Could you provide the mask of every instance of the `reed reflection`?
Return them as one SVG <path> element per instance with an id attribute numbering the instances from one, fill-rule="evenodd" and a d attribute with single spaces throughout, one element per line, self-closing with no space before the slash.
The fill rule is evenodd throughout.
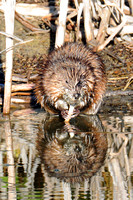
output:
<path id="1" fill-rule="evenodd" d="M 49 176 L 56 177 L 66 182 L 74 183 L 76 182 L 80 182 L 84 180 L 93 176 L 99 169 L 103 164 L 106 156 L 107 148 L 107 138 L 100 121 L 97 116 L 79 116 L 70 121 L 70 124 L 66 124 L 57 117 L 51 117 L 46 120 L 40 129 L 38 134 L 37 147 L 40 157 L 45 169 L 49 175 Z"/>
<path id="2" fill-rule="evenodd" d="M 10 200 L 16 200 L 17 198 L 16 191 L 15 172 L 15 167 L 13 153 L 13 141 L 11 129 L 11 125 L 10 121 L 9 116 L 5 116 L 5 130 L 6 146 L 7 156 L 7 160 L 8 176 L 8 195 L 7 199 Z"/>

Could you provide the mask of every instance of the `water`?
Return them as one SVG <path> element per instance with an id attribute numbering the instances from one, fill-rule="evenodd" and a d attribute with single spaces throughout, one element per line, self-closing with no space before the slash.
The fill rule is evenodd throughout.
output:
<path id="1" fill-rule="evenodd" d="M 69 200 L 81 200 L 85 199 L 90 200 L 106 200 L 110 199 L 119 200 L 133 199 L 133 119 L 132 110 L 127 102 L 128 107 L 123 107 L 123 105 L 110 110 L 108 106 L 103 106 L 105 112 L 101 112 L 98 116 L 81 116 L 74 119 L 68 124 L 65 125 L 63 121 L 58 118 L 58 116 L 52 117 L 47 116 L 45 112 L 38 110 L 30 114 L 23 114 L 19 116 L 10 115 L 11 118 L 0 116 L 0 199 L 5 200 L 9 199 L 12 200 L 17 199 L 28 200 L 32 199 L 45 200 L 56 200 L 60 199 Z"/>

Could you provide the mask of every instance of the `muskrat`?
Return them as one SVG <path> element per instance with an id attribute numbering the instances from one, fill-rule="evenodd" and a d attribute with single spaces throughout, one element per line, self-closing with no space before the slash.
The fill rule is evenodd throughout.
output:
<path id="1" fill-rule="evenodd" d="M 67 122 L 71 118 L 76 116 L 80 113 L 91 114 L 95 114 L 97 113 L 102 100 L 103 95 L 105 91 L 106 85 L 106 77 L 103 63 L 101 59 L 92 49 L 88 48 L 82 44 L 74 43 L 68 43 L 63 46 L 58 48 L 54 50 L 46 57 L 41 62 L 41 64 L 38 64 L 39 71 L 39 75 L 36 82 L 35 95 L 36 93 L 37 100 L 41 105 L 47 112 L 55 114 L 60 114 Z"/>

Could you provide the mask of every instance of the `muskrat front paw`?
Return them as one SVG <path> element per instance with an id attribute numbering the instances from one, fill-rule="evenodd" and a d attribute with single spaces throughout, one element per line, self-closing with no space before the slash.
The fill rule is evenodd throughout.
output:
<path id="1" fill-rule="evenodd" d="M 77 109 L 76 109 L 72 106 L 70 106 L 69 110 L 62 110 L 61 113 L 62 116 L 65 120 L 65 122 L 69 122 L 70 119 L 75 117 L 81 112 Z"/>

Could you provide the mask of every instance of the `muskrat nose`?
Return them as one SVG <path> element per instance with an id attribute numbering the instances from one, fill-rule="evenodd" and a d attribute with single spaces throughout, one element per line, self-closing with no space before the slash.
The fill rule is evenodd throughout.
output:
<path id="1" fill-rule="evenodd" d="M 80 97 L 80 93 L 76 93 L 75 95 L 74 93 L 74 98 L 77 99 Z"/>
<path id="2" fill-rule="evenodd" d="M 76 153 L 77 152 L 81 152 L 81 147 L 78 146 L 80 145 L 76 145 L 75 148 Z"/>

